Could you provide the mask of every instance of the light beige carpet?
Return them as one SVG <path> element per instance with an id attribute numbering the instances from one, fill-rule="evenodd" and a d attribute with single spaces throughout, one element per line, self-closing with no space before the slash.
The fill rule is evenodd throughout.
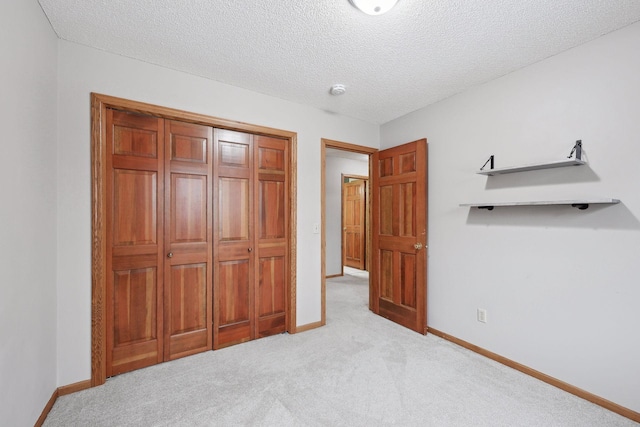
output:
<path id="1" fill-rule="evenodd" d="M 204 353 L 111 378 L 105 385 L 59 398 L 45 422 L 45 426 L 434 426 L 573 426 L 579 427 L 638 426 L 634 422 L 490 360 L 431 335 L 422 336 L 372 314 L 367 308 L 368 292 L 366 279 L 359 275 L 330 279 L 327 284 L 327 326 L 295 335 L 279 335 L 212 352 Z"/>

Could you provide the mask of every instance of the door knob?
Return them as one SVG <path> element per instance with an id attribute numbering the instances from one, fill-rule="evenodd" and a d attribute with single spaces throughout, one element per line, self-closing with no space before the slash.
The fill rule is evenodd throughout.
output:
<path id="1" fill-rule="evenodd" d="M 248 252 L 252 252 L 253 249 L 250 247 L 248 248 Z"/>
<path id="2" fill-rule="evenodd" d="M 171 252 L 170 251 L 167 255 L 168 258 L 172 258 L 173 257 L 173 253 Z"/>
<path id="3" fill-rule="evenodd" d="M 418 250 L 422 249 L 423 247 L 422 243 L 415 243 L 414 246 L 415 249 Z"/>

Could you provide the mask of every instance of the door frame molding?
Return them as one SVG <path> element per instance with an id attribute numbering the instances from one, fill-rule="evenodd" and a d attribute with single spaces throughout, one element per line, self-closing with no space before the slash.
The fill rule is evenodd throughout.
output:
<path id="1" fill-rule="evenodd" d="M 332 148 L 355 153 L 365 154 L 369 156 L 369 180 L 371 180 L 371 156 L 379 150 L 375 148 L 364 146 L 333 140 L 322 138 L 321 141 L 321 317 L 320 326 L 326 325 L 326 193 L 326 149 Z M 370 239 L 367 239 L 367 253 L 370 253 Z M 371 287 L 371 281 L 369 281 L 369 287 Z M 368 207 L 370 202 L 367 202 Z"/>
<path id="2" fill-rule="evenodd" d="M 287 139 L 289 143 L 289 169 L 290 177 L 288 193 L 289 201 L 289 285 L 287 290 L 287 332 L 296 333 L 296 278 L 297 180 L 297 133 L 189 112 L 91 92 L 91 219 L 92 223 L 91 284 L 91 387 L 104 384 L 106 380 L 106 235 L 107 229 L 105 195 L 106 162 L 106 109 L 111 108 L 160 117 L 165 119 L 176 120 L 220 128 Z"/>

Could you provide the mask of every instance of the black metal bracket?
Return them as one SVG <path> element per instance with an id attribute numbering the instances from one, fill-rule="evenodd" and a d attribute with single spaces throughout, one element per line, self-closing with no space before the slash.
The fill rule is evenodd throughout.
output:
<path id="1" fill-rule="evenodd" d="M 576 204 L 572 204 L 571 206 L 580 210 L 586 210 L 589 206 L 589 204 L 587 203 L 574 203 Z"/>
<path id="2" fill-rule="evenodd" d="M 575 151 L 575 156 L 576 160 L 581 160 L 582 150 L 582 142 L 581 140 L 577 140 L 570 153 L 568 157 L 566 158 L 571 158 Z"/>
<path id="3" fill-rule="evenodd" d="M 489 158 L 480 169 L 481 170 L 483 170 L 487 164 L 488 163 L 490 162 L 490 169 L 493 170 L 494 168 L 494 155 L 491 155 Z"/>
<path id="4" fill-rule="evenodd" d="M 478 206 L 478 209 L 486 209 L 490 211 L 494 209 L 494 206 L 488 205 L 486 206 Z"/>

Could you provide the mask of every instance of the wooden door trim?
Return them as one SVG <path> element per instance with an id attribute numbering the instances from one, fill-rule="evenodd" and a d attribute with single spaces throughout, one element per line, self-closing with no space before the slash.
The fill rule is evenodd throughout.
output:
<path id="1" fill-rule="evenodd" d="M 104 384 L 106 379 L 106 231 L 107 233 L 105 194 L 106 164 L 106 112 L 107 108 L 129 111 L 169 119 L 261 135 L 283 138 L 289 140 L 289 165 L 290 179 L 288 192 L 289 202 L 289 286 L 287 290 L 287 330 L 291 333 L 296 332 L 296 238 L 297 220 L 296 216 L 297 202 L 297 133 L 179 110 L 95 93 L 91 93 L 91 207 L 92 230 L 91 315 L 91 377 L 90 382 L 92 387 Z"/>
<path id="2" fill-rule="evenodd" d="M 369 180 L 371 176 L 371 155 L 379 150 L 371 147 L 362 146 L 323 138 L 321 140 L 321 320 L 319 326 L 324 326 L 326 323 L 326 211 L 326 149 L 331 148 L 357 153 L 365 154 L 369 156 Z M 367 243 L 367 252 L 369 252 L 369 243 Z M 367 200 L 367 205 L 370 203 Z"/>
<path id="3" fill-rule="evenodd" d="M 441 331 L 427 326 L 428 332 L 443 339 L 516 370 L 583 399 L 637 422 L 640 422 L 640 413 L 639 413 L 568 383 L 524 365 L 513 360 Z"/>

